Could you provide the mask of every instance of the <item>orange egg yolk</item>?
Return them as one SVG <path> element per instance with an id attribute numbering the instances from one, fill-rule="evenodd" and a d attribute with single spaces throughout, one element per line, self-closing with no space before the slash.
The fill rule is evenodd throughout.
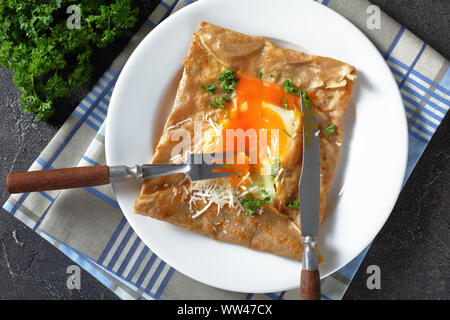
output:
<path id="1" fill-rule="evenodd" d="M 224 113 L 220 120 L 222 127 L 222 150 L 215 150 L 216 152 L 247 153 L 244 164 L 240 163 L 232 167 L 240 176 L 248 172 L 255 172 L 265 164 L 270 164 L 276 159 L 280 159 L 288 152 L 292 138 L 284 121 L 278 112 L 274 111 L 274 108 L 280 108 L 286 110 L 293 110 L 298 109 L 299 97 L 291 94 L 286 94 L 282 86 L 268 83 L 257 78 L 241 77 L 235 89 L 235 97 L 234 102 L 227 103 Z M 245 146 L 241 146 L 237 144 L 237 138 L 232 142 L 227 144 L 227 129 L 237 130 L 241 129 L 245 132 L 250 128 L 257 143 L 251 143 L 249 138 L 245 136 Z M 256 153 L 257 157 L 257 163 L 250 161 L 251 154 Z M 268 103 L 273 107 L 267 107 Z M 264 128 L 263 132 L 259 130 Z"/>

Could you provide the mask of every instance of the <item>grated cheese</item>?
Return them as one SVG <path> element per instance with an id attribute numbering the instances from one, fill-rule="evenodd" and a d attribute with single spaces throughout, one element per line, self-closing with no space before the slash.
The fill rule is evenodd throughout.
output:
<path id="1" fill-rule="evenodd" d="M 213 201 L 210 201 L 202 210 L 198 211 L 197 212 L 196 214 L 191 217 L 194 219 L 198 217 L 202 214 L 212 205 Z"/>
<path id="2" fill-rule="evenodd" d="M 251 183 L 250 177 L 249 179 L 250 173 L 251 172 L 247 172 L 242 178 L 236 186 L 239 187 L 237 186 L 241 186 L 242 189 L 242 187 L 245 188 L 245 186 L 242 186 L 240 185 L 248 179 Z"/>
<path id="3" fill-rule="evenodd" d="M 178 127 L 183 124 L 187 122 L 192 121 L 192 118 L 188 118 L 184 120 L 179 122 L 174 125 L 171 126 L 166 129 L 169 130 L 170 130 Z"/>
<path id="4" fill-rule="evenodd" d="M 176 155 L 169 159 L 169 161 L 172 161 L 177 160 L 181 158 L 182 158 L 183 155 L 181 154 L 177 154 L 179 155 Z"/>
<path id="5" fill-rule="evenodd" d="M 280 168 L 277 174 L 277 175 L 274 180 L 277 181 L 281 174 L 283 173 L 284 169 L 285 168 Z"/>
<path id="6" fill-rule="evenodd" d="M 178 185 L 183 185 L 186 181 L 188 178 L 189 177 L 185 176 L 184 179 L 179 182 Z"/>
<path id="7" fill-rule="evenodd" d="M 191 183 L 189 191 L 186 187 L 184 191 L 190 195 L 189 205 L 192 212 L 193 204 L 199 201 L 206 204 L 202 209 L 196 211 L 192 218 L 200 216 L 205 211 L 213 204 L 217 205 L 217 215 L 219 215 L 221 209 L 225 206 L 238 209 L 238 215 L 241 210 L 245 211 L 240 202 L 243 196 L 245 196 L 249 191 L 240 192 L 238 189 L 232 188 L 229 181 L 225 181 L 220 179 L 212 179 L 208 180 L 195 181 Z"/>
<path id="8" fill-rule="evenodd" d="M 222 132 L 222 127 L 218 125 L 213 121 L 212 120 L 211 118 L 208 118 L 208 120 L 215 132 L 217 137 L 220 137 Z"/>

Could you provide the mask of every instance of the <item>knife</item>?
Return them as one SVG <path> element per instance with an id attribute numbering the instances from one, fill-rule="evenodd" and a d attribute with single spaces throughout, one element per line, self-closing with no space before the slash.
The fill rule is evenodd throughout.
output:
<path id="1" fill-rule="evenodd" d="M 319 132 L 317 120 L 312 106 L 306 106 L 302 99 L 300 99 L 303 116 L 303 141 L 302 168 L 299 185 L 300 215 L 301 232 L 303 238 L 304 250 L 302 256 L 302 265 L 300 291 L 300 300 L 320 300 L 321 295 L 320 288 L 320 276 L 318 268 L 318 253 L 316 247 L 319 226 L 320 202 L 320 145 Z"/>

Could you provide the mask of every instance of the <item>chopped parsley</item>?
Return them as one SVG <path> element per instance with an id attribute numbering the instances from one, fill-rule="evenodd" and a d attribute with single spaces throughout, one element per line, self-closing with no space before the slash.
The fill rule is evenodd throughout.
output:
<path id="1" fill-rule="evenodd" d="M 287 109 L 289 109 L 288 99 L 286 97 L 285 99 L 285 103 L 282 103 L 282 101 L 285 96 L 284 95 L 279 99 L 278 103 L 283 106 Z"/>
<path id="2" fill-rule="evenodd" d="M 262 79 L 263 73 L 262 72 L 258 72 L 258 78 L 261 79 Z"/>
<path id="3" fill-rule="evenodd" d="M 306 90 L 301 90 L 302 99 L 305 106 L 307 107 L 311 107 L 312 105 L 312 100 L 309 98 Z"/>
<path id="4" fill-rule="evenodd" d="M 228 96 L 222 96 L 224 97 L 219 97 L 215 98 L 211 104 L 212 107 L 216 109 L 224 109 L 225 107 L 224 103 L 226 102 L 230 102 L 231 100 L 232 99 Z"/>
<path id="5" fill-rule="evenodd" d="M 291 136 L 284 128 L 282 129 L 283 131 L 284 132 L 291 138 Z"/>
<path id="6" fill-rule="evenodd" d="M 273 74 L 270 74 L 271 79 L 273 76 L 274 78 Z"/>
<path id="7" fill-rule="evenodd" d="M 213 83 L 212 84 L 200 85 L 200 89 L 204 90 L 204 91 L 209 93 L 210 95 L 214 95 L 215 91 L 216 87 L 217 89 L 217 84 Z"/>
<path id="8" fill-rule="evenodd" d="M 241 202 L 243 206 L 245 209 L 245 211 L 248 216 L 252 216 L 256 211 L 257 209 L 262 208 L 263 208 L 266 203 L 270 201 L 270 195 L 269 197 L 268 192 L 264 189 L 260 191 L 267 195 L 265 198 L 261 199 L 255 198 L 247 194 Z"/>
<path id="9" fill-rule="evenodd" d="M 284 91 L 289 94 L 292 94 L 300 96 L 302 94 L 296 89 L 295 89 L 293 81 L 288 79 L 289 80 L 285 80 L 282 84 L 284 87 Z"/>
<path id="10" fill-rule="evenodd" d="M 224 71 L 219 74 L 218 79 L 220 83 L 226 92 L 229 94 L 233 91 L 237 84 L 239 80 L 240 79 L 236 77 L 236 72 L 227 67 Z"/>
<path id="11" fill-rule="evenodd" d="M 335 131 L 336 126 L 333 124 L 331 124 L 327 126 L 324 130 L 325 132 L 329 134 L 333 134 Z"/>
<path id="12" fill-rule="evenodd" d="M 334 97 L 332 96 L 327 96 L 327 99 L 332 99 Z"/>
<path id="13" fill-rule="evenodd" d="M 295 88 L 292 79 L 287 79 L 289 80 L 286 80 L 282 83 L 284 87 L 284 91 L 288 94 L 292 94 L 296 95 L 300 97 L 301 95 L 304 105 L 307 107 L 311 107 L 312 105 L 312 100 L 309 98 L 306 90 L 302 90 L 300 91 Z"/>
<path id="14" fill-rule="evenodd" d="M 280 167 L 280 163 L 279 159 L 275 159 L 273 164 L 271 166 L 271 176 L 275 179 L 278 174 Z"/>
<path id="15" fill-rule="evenodd" d="M 290 208 L 297 208 L 295 209 L 299 208 L 299 201 L 297 200 L 295 201 L 293 201 L 287 204 L 287 207 Z"/>
<path id="16" fill-rule="evenodd" d="M 236 76 L 236 72 L 231 70 L 230 68 L 226 68 L 224 71 L 219 74 L 218 79 L 221 85 L 225 91 L 229 94 L 233 91 L 237 84 L 239 80 Z M 217 97 L 212 101 L 211 106 L 216 109 L 225 109 L 225 102 L 229 102 L 232 100 L 228 94 L 227 96 Z M 209 85 L 207 84 L 205 88 L 201 88 L 207 91 L 212 95 L 217 87 L 217 85 L 213 84 Z M 226 119 L 230 116 L 228 110 L 225 110 L 226 114 L 225 117 Z"/>

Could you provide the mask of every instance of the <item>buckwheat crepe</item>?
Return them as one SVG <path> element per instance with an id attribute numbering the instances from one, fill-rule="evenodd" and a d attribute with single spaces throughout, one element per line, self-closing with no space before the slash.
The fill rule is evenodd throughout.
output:
<path id="1" fill-rule="evenodd" d="M 342 129 L 344 114 L 351 99 L 352 89 L 356 77 L 355 68 L 345 63 L 329 58 L 316 56 L 278 47 L 265 38 L 247 35 L 202 22 L 184 62 L 184 70 L 174 105 L 152 159 L 152 163 L 181 163 L 187 159 L 173 155 L 173 149 L 180 141 L 172 136 L 181 128 L 194 135 L 194 121 L 200 121 L 208 133 L 213 134 L 222 110 L 211 108 L 211 95 L 204 90 L 199 90 L 200 85 L 214 81 L 219 73 L 228 68 L 236 71 L 239 77 L 260 77 L 265 84 L 281 85 L 287 79 L 291 79 L 295 87 L 306 91 L 311 100 L 320 131 L 321 166 L 320 205 L 320 221 L 323 222 L 328 195 L 338 161 L 342 136 Z M 145 180 L 140 195 L 135 202 L 135 213 L 162 220 L 220 241 L 228 242 L 294 259 L 300 260 L 303 247 L 301 239 L 298 208 L 286 205 L 298 195 L 298 185 L 301 169 L 302 135 L 303 118 L 300 114 L 287 152 L 280 160 L 281 173 L 278 174 L 273 198 L 256 214 L 249 216 L 244 213 L 239 201 L 223 205 L 192 200 L 199 188 L 182 175 L 171 176 Z M 205 150 L 200 144 L 191 142 L 192 153 L 201 153 Z M 218 187 L 225 194 L 230 187 L 225 184 Z M 333 133 L 328 129 L 333 123 Z M 299 103 L 294 108 L 301 108 Z"/>

